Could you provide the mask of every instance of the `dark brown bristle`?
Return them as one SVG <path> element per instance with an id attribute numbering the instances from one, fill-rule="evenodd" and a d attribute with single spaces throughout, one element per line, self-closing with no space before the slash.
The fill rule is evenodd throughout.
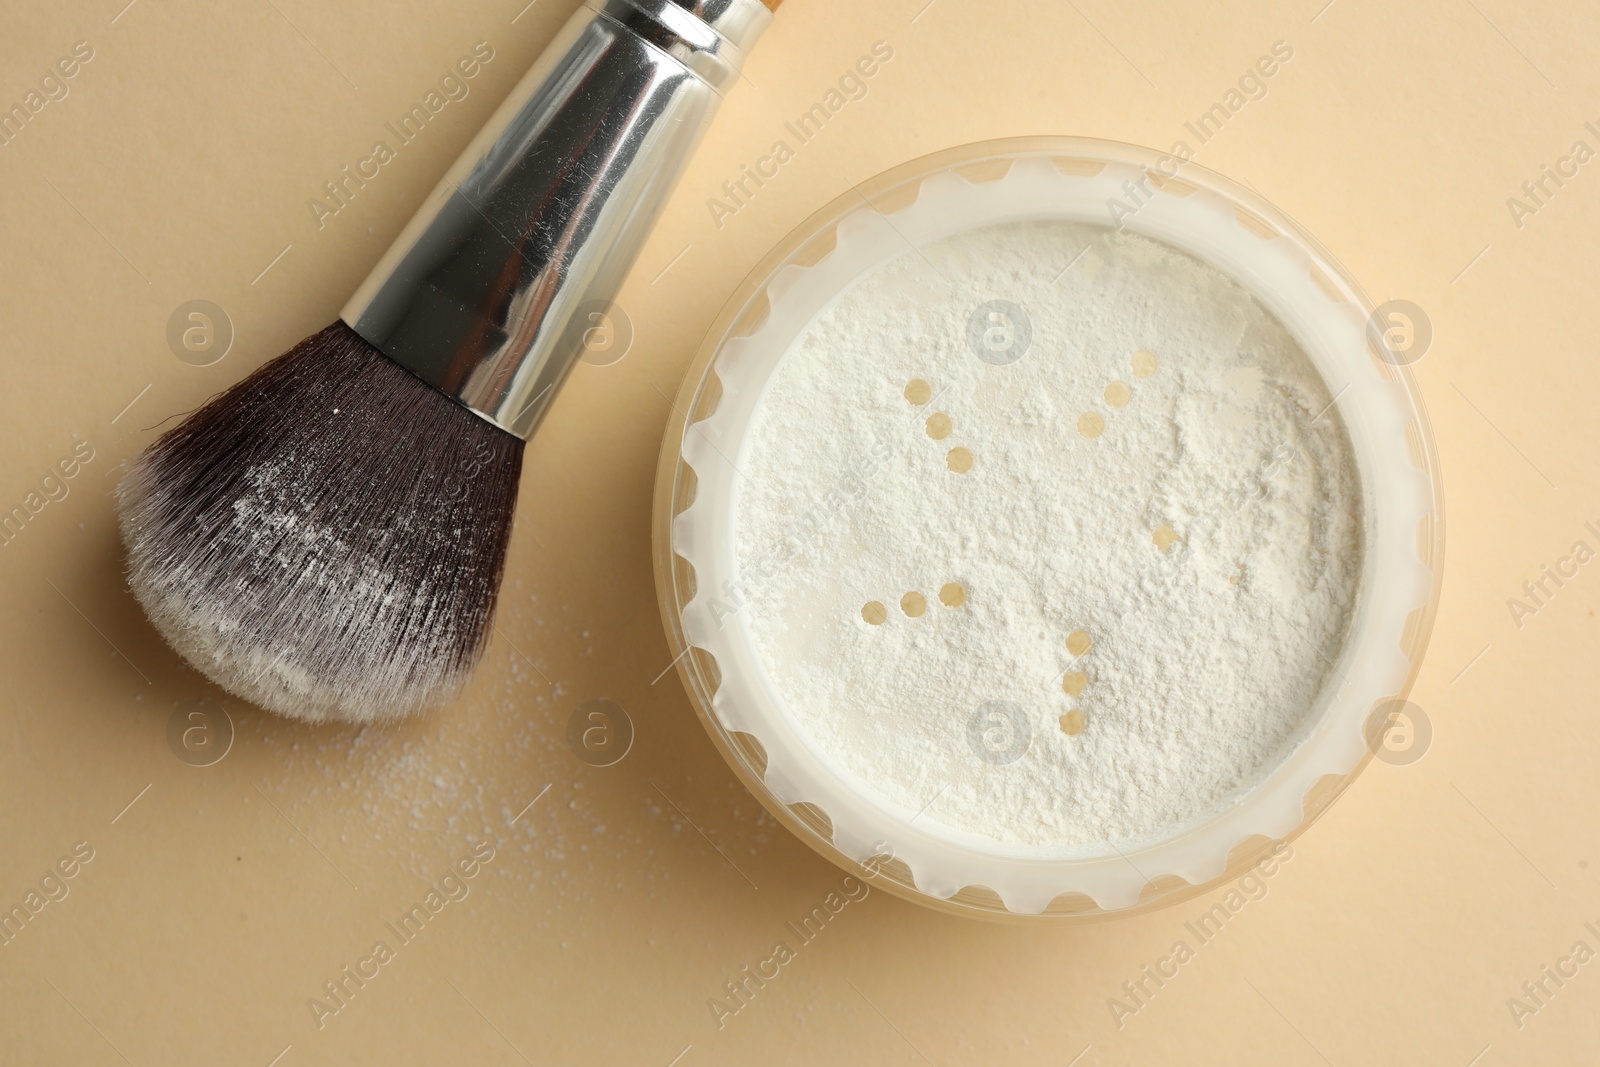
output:
<path id="1" fill-rule="evenodd" d="M 505 561 L 524 443 L 414 378 L 345 325 L 336 321 L 205 405 L 138 456 L 118 490 L 120 521 L 129 558 L 129 584 L 154 624 L 186 659 L 225 689 L 273 711 L 308 720 L 339 719 L 363 722 L 397 718 L 446 699 L 460 689 L 485 645 Z"/>

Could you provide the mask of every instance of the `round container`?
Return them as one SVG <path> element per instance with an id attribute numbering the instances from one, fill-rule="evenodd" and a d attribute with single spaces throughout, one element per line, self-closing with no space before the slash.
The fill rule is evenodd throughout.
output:
<path id="1" fill-rule="evenodd" d="M 1257 195 L 1201 168 L 1148 150 L 1111 142 L 1051 137 L 985 142 L 944 151 L 890 170 L 833 201 L 790 234 L 756 267 L 715 323 L 688 373 L 665 436 L 653 507 L 655 571 L 664 623 L 686 689 L 713 740 L 751 792 L 799 837 L 835 863 L 905 898 L 943 910 L 980 917 L 1094 920 L 1169 905 L 1237 876 L 1312 823 L 1366 764 L 1417 674 L 1436 610 L 1442 558 L 1442 509 L 1434 448 L 1419 394 L 1405 366 L 1424 349 L 1393 346 L 1390 307 L 1376 309 L 1325 249 Z M 1056 219 L 1124 228 L 1182 250 L 1236 280 L 1287 328 L 1325 381 L 1347 431 L 1358 471 L 1365 523 L 1363 565 L 1349 633 L 1334 670 L 1287 754 L 1247 789 L 1162 838 L 1097 853 L 1005 844 L 915 822 L 916 817 L 856 788 L 826 760 L 766 679 L 741 601 L 734 545 L 737 463 L 766 386 L 791 344 L 836 298 L 869 272 L 909 250 L 970 229 L 1029 219 Z M 1114 216 L 1110 204 L 1130 202 L 1127 182 L 1150 191 L 1136 212 Z"/>

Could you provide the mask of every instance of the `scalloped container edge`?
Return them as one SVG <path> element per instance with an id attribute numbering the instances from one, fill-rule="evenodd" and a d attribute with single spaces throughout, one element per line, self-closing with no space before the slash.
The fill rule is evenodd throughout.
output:
<path id="1" fill-rule="evenodd" d="M 713 325 L 686 377 L 663 442 L 654 503 L 654 568 L 665 629 L 691 701 L 717 747 L 753 794 L 798 836 L 835 863 L 906 899 L 946 911 L 992 919 L 1096 920 L 1166 906 L 1237 877 L 1308 827 L 1369 762 L 1374 714 L 1409 693 L 1431 630 L 1442 575 L 1443 511 L 1436 455 L 1422 400 L 1407 369 L 1389 358 L 1369 323 L 1374 308 L 1358 286 L 1317 242 L 1259 196 L 1198 166 L 1127 144 L 1043 136 L 972 144 L 914 160 L 850 190 L 795 229 L 754 269 Z M 1061 219 L 1127 229 L 1181 249 L 1237 280 L 1290 330 L 1324 379 L 1346 425 L 1360 474 L 1366 542 L 1357 608 L 1334 670 L 1289 752 L 1252 785 L 1223 805 L 1154 839 L 1117 843 L 1102 853 L 1005 844 L 941 827 L 934 831 L 840 775 L 799 727 L 767 680 L 744 616 L 734 552 L 735 463 L 766 386 L 790 344 L 838 295 L 891 258 L 958 232 L 1025 219 Z M 1109 204 L 1128 201 L 1127 181 L 1152 190 L 1133 214 L 1114 219 Z"/>

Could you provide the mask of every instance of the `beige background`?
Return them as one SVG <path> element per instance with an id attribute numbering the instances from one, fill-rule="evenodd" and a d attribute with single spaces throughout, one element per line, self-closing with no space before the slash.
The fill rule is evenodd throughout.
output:
<path id="1" fill-rule="evenodd" d="M 0 12 L 0 105 L 17 101 L 80 39 L 95 55 L 0 155 L 0 508 L 22 502 L 77 439 L 96 455 L 0 554 L 1 904 L 17 903 L 80 841 L 95 855 L 0 953 L 0 1061 L 33 1064 L 633 1063 L 1077 1063 L 1497 1064 L 1585 1062 L 1596 1044 L 1600 962 L 1586 966 L 1518 1028 L 1506 1002 L 1600 921 L 1594 672 L 1600 572 L 1587 566 L 1519 629 L 1505 603 L 1600 519 L 1592 287 L 1600 163 L 1588 164 L 1518 228 L 1505 202 L 1600 120 L 1600 15 L 1582 5 L 1471 0 L 1172 3 L 793 0 L 756 54 L 621 296 L 639 338 L 620 364 L 580 368 L 529 453 L 498 633 L 468 698 L 399 730 L 308 729 L 224 699 L 163 646 L 123 587 L 110 495 L 118 467 L 171 419 L 329 320 L 463 144 L 572 8 L 570 0 L 334 5 L 304 0 L 73 0 Z M 1416 300 L 1437 332 L 1418 367 L 1448 482 L 1448 569 L 1439 621 L 1415 695 L 1436 731 L 1426 758 L 1408 767 L 1374 764 L 1231 923 L 1120 1029 L 1106 1001 L 1167 950 L 1214 898 L 1083 929 L 998 927 L 942 916 L 877 892 L 849 908 L 720 1030 L 706 1007 L 727 979 L 761 958 L 842 876 L 763 814 L 711 748 L 668 664 L 649 572 L 649 496 L 669 395 L 725 296 L 779 236 L 852 183 L 927 151 L 984 138 L 1045 132 L 1110 137 L 1165 148 L 1279 39 L 1295 56 L 1196 158 L 1252 185 L 1321 238 L 1374 294 Z M 305 203 L 481 39 L 496 57 L 397 159 L 319 231 Z M 705 202 L 881 39 L 895 58 L 755 199 L 717 227 Z M 307 1004 L 471 848 L 488 840 L 494 860 L 320 1030 Z M 637 726 L 633 751 L 609 769 L 581 765 L 563 741 L 571 710 L 602 695 L 621 703 Z M 237 334 L 230 354 L 208 368 L 181 363 L 164 339 L 168 315 L 196 297 L 224 307 Z M 186 766 L 167 744 L 168 719 L 200 698 L 225 707 L 237 732 L 214 766 Z"/>

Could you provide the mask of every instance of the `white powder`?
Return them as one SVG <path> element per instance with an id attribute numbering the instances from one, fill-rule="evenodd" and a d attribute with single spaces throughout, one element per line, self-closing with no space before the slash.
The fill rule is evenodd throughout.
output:
<path id="1" fill-rule="evenodd" d="M 1362 528 L 1358 471 L 1330 392 L 1292 337 L 1246 290 L 1213 268 L 1148 238 L 1077 224 L 1039 221 L 980 229 L 905 255 L 850 288 L 797 339 L 775 374 L 740 455 L 735 550 L 750 625 L 774 689 L 816 745 L 861 791 L 936 823 L 1007 842 L 1084 847 L 1160 835 L 1241 795 L 1294 745 L 1340 651 L 1359 587 Z M 975 307 L 1007 300 L 1025 313 L 1032 340 L 1014 363 L 1020 318 L 1003 316 L 977 350 L 968 341 Z"/>

